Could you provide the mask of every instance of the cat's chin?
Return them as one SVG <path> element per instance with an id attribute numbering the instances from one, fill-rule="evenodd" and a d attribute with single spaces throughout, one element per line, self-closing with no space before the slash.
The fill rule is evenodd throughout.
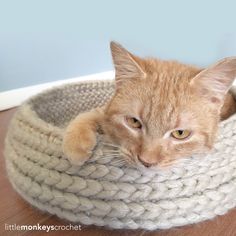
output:
<path id="1" fill-rule="evenodd" d="M 164 165 L 160 164 L 156 163 L 158 164 L 148 166 L 148 167 L 139 162 L 135 163 L 137 169 L 141 171 L 141 172 L 145 172 L 149 171 L 154 172 L 152 171 L 156 172 L 170 169 L 176 162 L 171 163 L 167 165 L 167 164 Z"/>
<path id="2" fill-rule="evenodd" d="M 169 170 L 169 169 L 177 167 L 177 166 L 185 163 L 189 161 L 192 157 L 190 156 L 186 157 L 178 158 L 177 159 L 170 161 L 166 163 L 161 163 L 161 162 L 154 165 L 146 166 L 142 164 L 142 163 L 138 161 L 135 163 L 137 168 L 138 169 L 143 172 L 144 171 L 156 171 L 154 172 Z M 193 156 L 199 158 L 201 158 L 203 154 L 197 154 Z"/>

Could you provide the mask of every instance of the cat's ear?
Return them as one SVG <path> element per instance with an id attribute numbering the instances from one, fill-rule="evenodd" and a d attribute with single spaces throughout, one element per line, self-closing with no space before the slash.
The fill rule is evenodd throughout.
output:
<path id="1" fill-rule="evenodd" d="M 141 66 L 141 59 L 136 56 L 133 55 L 124 48 L 119 44 L 113 41 L 110 44 L 111 51 L 114 65 L 115 69 L 115 73 L 116 81 L 122 81 L 123 79 L 134 78 L 140 78 L 145 77 L 145 73 Z"/>
<path id="2" fill-rule="evenodd" d="M 224 59 L 220 61 L 214 65 L 202 71 L 193 78 L 190 83 L 194 91 L 200 96 L 206 97 L 211 102 L 219 104 L 223 104 L 225 94 L 227 93 L 231 86 L 236 76 L 236 57 L 230 57 Z"/>

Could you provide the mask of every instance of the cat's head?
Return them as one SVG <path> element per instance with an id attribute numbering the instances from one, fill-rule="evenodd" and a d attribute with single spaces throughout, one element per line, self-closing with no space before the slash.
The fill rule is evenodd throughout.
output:
<path id="1" fill-rule="evenodd" d="M 163 61 L 155 59 L 142 59 L 133 55 L 117 43 L 111 42 L 111 49 L 116 75 L 116 90 L 114 96 L 108 105 L 105 112 L 104 131 L 113 141 L 118 144 L 128 160 L 141 163 L 145 166 L 165 166 L 182 157 L 192 156 L 192 154 L 201 153 L 212 148 L 216 136 L 220 113 L 221 108 L 223 104 L 225 95 L 228 91 L 236 75 L 236 58 L 227 58 L 212 66 L 203 70 L 173 61 Z"/>

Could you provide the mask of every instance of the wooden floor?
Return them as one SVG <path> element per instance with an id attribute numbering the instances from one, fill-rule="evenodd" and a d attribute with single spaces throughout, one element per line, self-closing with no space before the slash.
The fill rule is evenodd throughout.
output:
<path id="1" fill-rule="evenodd" d="M 41 235 L 45 235 L 45 231 L 9 231 L 5 230 L 5 225 L 34 225 L 38 223 L 41 225 L 69 225 L 70 223 L 48 214 L 39 211 L 31 206 L 23 200 L 21 198 L 12 188 L 7 178 L 3 154 L 4 139 L 9 122 L 16 109 L 12 109 L 4 112 L 0 112 L 0 235 Z M 100 227 L 95 227 L 81 226 L 81 231 L 51 231 L 49 235 L 70 235 L 103 236 L 110 235 L 108 236 L 129 235 L 136 236 L 140 235 L 151 236 L 200 236 L 236 236 L 236 210 L 232 210 L 226 215 L 218 217 L 213 220 L 194 225 L 172 229 L 170 230 L 150 232 L 142 230 L 137 231 L 121 230 L 111 230 Z"/>

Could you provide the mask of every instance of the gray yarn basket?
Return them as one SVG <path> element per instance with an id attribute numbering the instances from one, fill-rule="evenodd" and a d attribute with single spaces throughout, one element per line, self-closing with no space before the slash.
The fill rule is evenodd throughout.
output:
<path id="1" fill-rule="evenodd" d="M 72 166 L 63 154 L 61 146 L 63 130 L 67 123 L 79 113 L 104 104 L 112 95 L 114 91 L 114 84 L 110 81 L 76 83 L 59 87 L 33 97 L 21 106 L 11 122 L 5 144 L 5 157 L 8 176 L 13 187 L 24 199 L 37 208 L 73 222 L 89 225 L 107 226 L 113 228 L 136 229 L 140 228 L 149 230 L 162 229 L 195 223 L 224 214 L 236 205 L 236 119 L 235 115 L 220 124 L 218 139 L 212 152 L 206 155 L 190 157 L 177 163 L 168 169 L 158 170 L 140 170 L 128 164 L 124 164 L 115 158 L 109 155 L 109 147 L 99 141 L 91 159 L 82 166 Z"/>

